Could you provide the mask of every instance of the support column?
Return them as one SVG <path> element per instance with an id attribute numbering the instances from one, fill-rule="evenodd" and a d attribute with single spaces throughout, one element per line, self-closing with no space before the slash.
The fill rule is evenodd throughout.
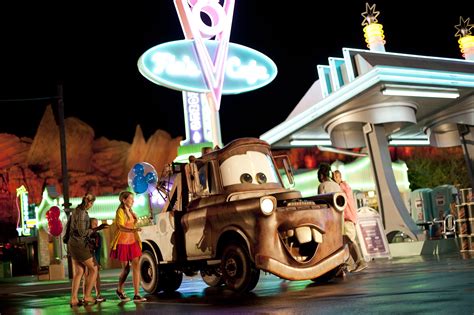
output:
<path id="1" fill-rule="evenodd" d="M 471 126 L 462 124 L 458 124 L 458 128 L 460 137 L 461 145 L 463 149 L 464 156 L 469 179 L 471 188 L 474 188 L 474 126 Z"/>
<path id="2" fill-rule="evenodd" d="M 422 232 L 416 225 L 410 216 L 401 198 L 396 182 L 392 167 L 392 163 L 388 147 L 388 143 L 383 125 L 377 125 L 368 123 L 363 126 L 364 135 L 370 159 L 376 187 L 379 210 L 385 230 L 386 235 L 395 234 L 396 231 L 400 231 L 406 234 L 414 240 L 423 240 L 424 236 Z"/>

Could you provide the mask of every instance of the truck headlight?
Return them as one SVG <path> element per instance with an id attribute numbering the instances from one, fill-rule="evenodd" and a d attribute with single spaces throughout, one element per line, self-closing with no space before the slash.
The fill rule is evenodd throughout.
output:
<path id="1" fill-rule="evenodd" d="M 273 212 L 276 207 L 276 200 L 274 197 L 266 196 L 267 197 L 262 197 L 260 200 L 260 207 L 263 214 L 268 216 L 269 215 Z"/>

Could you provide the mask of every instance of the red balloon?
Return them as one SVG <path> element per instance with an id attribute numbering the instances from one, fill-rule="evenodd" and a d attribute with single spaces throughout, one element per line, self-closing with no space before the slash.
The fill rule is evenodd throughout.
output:
<path id="1" fill-rule="evenodd" d="M 63 228 L 61 220 L 59 219 L 60 213 L 60 208 L 56 206 L 52 206 L 46 213 L 46 217 L 48 221 L 48 226 L 49 232 L 52 236 L 56 237 L 61 235 Z"/>

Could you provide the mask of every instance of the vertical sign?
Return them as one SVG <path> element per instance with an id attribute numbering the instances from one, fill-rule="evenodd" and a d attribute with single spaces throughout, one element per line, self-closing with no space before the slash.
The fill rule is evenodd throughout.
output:
<path id="1" fill-rule="evenodd" d="M 205 143 L 206 142 L 212 142 L 212 134 L 210 109 L 207 103 L 207 99 L 206 94 L 186 91 L 183 91 L 183 101 L 185 118 L 186 138 L 180 145 Z"/>
<path id="2" fill-rule="evenodd" d="M 377 211 L 368 207 L 365 207 L 358 209 L 358 215 L 357 234 L 365 261 L 368 261 L 374 258 L 391 258 L 388 242 L 384 231 L 381 218 Z"/>

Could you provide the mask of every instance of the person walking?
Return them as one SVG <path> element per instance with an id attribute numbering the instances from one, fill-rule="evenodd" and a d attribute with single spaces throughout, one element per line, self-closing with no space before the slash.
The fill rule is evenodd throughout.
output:
<path id="1" fill-rule="evenodd" d="M 120 260 L 122 269 L 120 274 L 116 293 L 120 300 L 124 302 L 130 301 L 130 298 L 125 295 L 124 288 L 125 282 L 130 272 L 130 263 L 132 267 L 132 273 L 134 292 L 133 301 L 138 302 L 146 301 L 146 298 L 140 296 L 139 291 L 140 276 L 139 267 L 139 259 L 142 254 L 142 244 L 138 232 L 142 230 L 136 226 L 138 219 L 132 208 L 134 201 L 134 194 L 128 191 L 122 191 L 119 196 L 120 204 L 116 212 L 115 223 L 116 230 L 111 245 L 110 258 Z"/>
<path id="2" fill-rule="evenodd" d="M 71 215 L 70 221 L 69 238 L 67 242 L 68 253 L 71 257 L 73 274 L 70 303 L 71 307 L 90 304 L 95 304 L 96 300 L 92 298 L 91 294 L 92 288 L 96 280 L 97 274 L 97 268 L 94 263 L 91 251 L 88 246 L 88 239 L 93 233 L 106 227 L 106 225 L 102 225 L 94 229 L 90 225 L 88 210 L 92 207 L 96 197 L 89 193 L 82 198 L 82 202 L 75 208 Z M 78 292 L 81 280 L 86 270 L 88 271 L 85 281 L 85 287 L 83 301 L 79 300 L 78 296 Z"/>
<path id="3" fill-rule="evenodd" d="M 357 217 L 357 212 L 354 198 L 352 190 L 348 183 L 342 180 L 342 173 L 338 170 L 333 171 L 333 178 L 336 183 L 340 186 L 341 190 L 345 193 L 346 197 L 346 207 L 344 210 L 344 234 L 347 238 L 346 242 L 347 241 L 349 245 L 349 249 L 351 256 L 354 261 L 355 265 L 349 272 L 358 272 L 363 270 L 367 268 L 367 264 L 364 259 L 359 246 L 356 239 L 357 235 L 356 231 Z"/>
<path id="4" fill-rule="evenodd" d="M 100 280 L 100 253 L 102 245 L 102 240 L 98 230 L 97 232 L 92 233 L 89 239 L 88 245 L 93 257 L 95 265 L 97 269 L 97 275 L 96 280 L 93 287 L 95 291 L 96 295 L 96 302 L 102 302 L 107 301 L 105 297 L 101 295 Z M 95 218 L 90 218 L 90 224 L 92 229 L 98 228 L 98 220 Z M 86 282 L 87 281 L 83 281 L 83 292 L 85 292 Z M 87 277 L 88 273 L 87 268 L 83 277 Z"/>

